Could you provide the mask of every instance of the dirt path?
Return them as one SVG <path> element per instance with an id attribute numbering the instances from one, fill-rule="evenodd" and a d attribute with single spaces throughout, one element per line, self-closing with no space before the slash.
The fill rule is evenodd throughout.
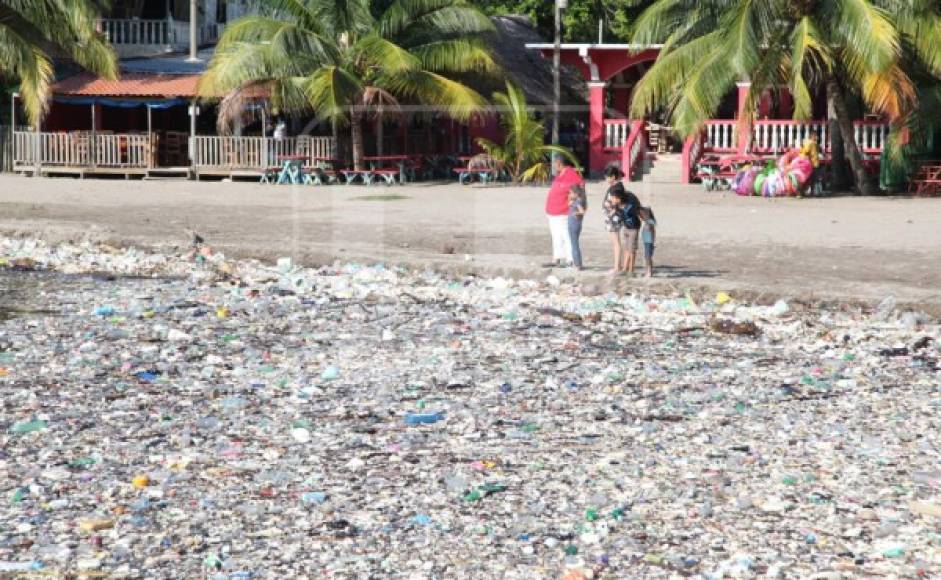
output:
<path id="1" fill-rule="evenodd" d="M 45 179 L 0 176 L 0 231 L 35 235 L 51 241 L 89 236 L 96 240 L 162 246 L 180 246 L 188 243 L 187 230 L 194 228 L 212 245 L 235 256 L 267 259 L 292 255 L 297 262 L 378 261 L 491 274 L 544 277 L 548 272 L 540 267 L 550 248 L 543 210 L 544 188 L 420 185 L 388 188 L 263 186 L 251 183 Z M 757 199 L 702 192 L 698 186 L 644 185 L 635 188 L 643 201 L 654 206 L 660 225 L 657 255 L 660 276 L 653 280 L 618 280 L 618 288 L 679 289 L 700 287 L 761 295 L 763 300 L 786 297 L 806 302 L 821 300 L 877 301 L 892 293 L 899 301 L 937 314 L 941 312 L 941 199 Z M 590 208 L 582 243 L 590 271 L 578 275 L 591 287 L 599 291 L 612 285 L 603 273 L 609 268 L 610 250 L 598 210 L 604 186 L 595 183 L 589 187 Z"/>

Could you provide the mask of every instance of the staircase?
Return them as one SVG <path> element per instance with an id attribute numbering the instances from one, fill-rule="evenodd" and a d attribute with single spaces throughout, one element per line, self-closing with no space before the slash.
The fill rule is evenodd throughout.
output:
<path id="1" fill-rule="evenodd" d="M 682 165 L 682 155 L 679 153 L 658 153 L 648 152 L 645 161 L 643 175 L 641 180 L 650 183 L 675 184 L 681 183 Z"/>

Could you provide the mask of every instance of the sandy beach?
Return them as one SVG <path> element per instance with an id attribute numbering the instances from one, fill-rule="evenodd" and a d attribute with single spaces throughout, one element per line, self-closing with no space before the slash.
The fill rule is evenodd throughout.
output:
<path id="1" fill-rule="evenodd" d="M 426 184 L 361 187 L 264 186 L 256 183 L 45 179 L 5 176 L 0 177 L 0 231 L 6 234 L 27 234 L 51 241 L 87 238 L 119 245 L 132 244 L 165 249 L 188 244 L 190 230 L 197 230 L 212 246 L 234 257 L 276 258 L 289 255 L 296 263 L 313 265 L 338 261 L 382 262 L 415 266 L 431 265 L 447 271 L 543 278 L 550 272 L 539 267 L 549 256 L 550 241 L 543 211 L 544 187 L 496 186 L 492 187 Z M 617 280 L 614 285 L 626 291 L 637 286 L 652 292 L 697 288 L 738 292 L 764 302 L 782 297 L 806 303 L 821 300 L 878 302 L 886 296 L 935 314 L 941 312 L 941 227 L 941 200 L 896 198 L 757 199 L 703 191 L 699 186 L 635 183 L 640 200 L 654 208 L 660 224 L 657 254 L 658 276 L 653 280 Z M 589 270 L 577 276 L 587 285 L 609 288 L 610 248 L 599 209 L 605 186 L 598 182 L 589 186 L 590 209 L 582 239 Z M 563 279 L 576 276 L 571 271 L 555 271 Z"/>

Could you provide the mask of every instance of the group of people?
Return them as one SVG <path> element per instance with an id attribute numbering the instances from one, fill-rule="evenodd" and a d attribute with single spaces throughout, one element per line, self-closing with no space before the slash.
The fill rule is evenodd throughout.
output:
<path id="1" fill-rule="evenodd" d="M 613 276 L 622 274 L 633 275 L 634 271 L 639 240 L 643 240 L 645 261 L 645 276 L 653 277 L 653 258 L 656 240 L 656 222 L 652 209 L 642 205 L 637 196 L 625 188 L 623 182 L 624 174 L 619 168 L 612 166 L 606 169 L 605 176 L 608 187 L 602 206 L 605 226 L 611 237 L 614 262 L 609 274 Z M 553 260 L 545 267 L 572 267 L 578 270 L 584 270 L 580 241 L 583 222 L 588 206 L 584 180 L 569 159 L 559 157 L 555 162 L 555 176 L 547 197 L 545 209 L 548 219 L 553 249 Z"/>

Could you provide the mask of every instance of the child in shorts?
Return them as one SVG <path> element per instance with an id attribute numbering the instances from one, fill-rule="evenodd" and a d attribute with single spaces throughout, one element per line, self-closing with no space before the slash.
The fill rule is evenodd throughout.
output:
<path id="1" fill-rule="evenodd" d="M 651 207 L 641 207 L 638 211 L 638 215 L 642 223 L 642 228 L 641 237 L 644 245 L 645 267 L 645 277 L 652 277 L 653 273 L 653 256 L 655 247 L 656 235 L 656 221 L 653 213 Z"/>

